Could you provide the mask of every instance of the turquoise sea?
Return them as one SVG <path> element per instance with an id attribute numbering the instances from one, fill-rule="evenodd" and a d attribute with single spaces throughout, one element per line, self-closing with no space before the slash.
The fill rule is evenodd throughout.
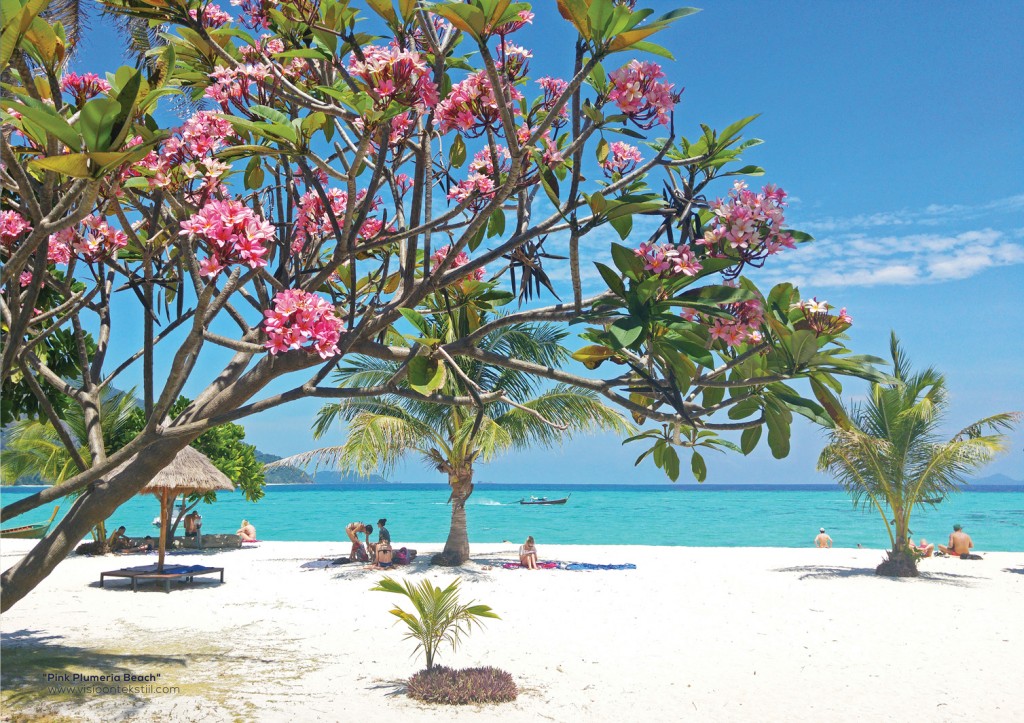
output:
<path id="1" fill-rule="evenodd" d="M 855 508 L 846 493 L 831 485 L 650 485 L 580 485 L 566 486 L 480 483 L 466 505 L 471 542 L 520 542 L 531 533 L 540 544 L 614 544 L 809 547 L 820 526 L 825 526 L 837 547 L 889 547 L 888 538 L 877 511 Z M 344 539 L 343 527 L 354 520 L 374 524 L 383 516 L 395 542 L 440 542 L 446 538 L 450 519 L 447 484 L 316 484 L 267 486 L 264 499 L 250 504 L 238 493 L 221 494 L 214 505 L 200 505 L 204 532 L 235 532 L 244 517 L 254 524 L 261 539 L 307 541 Z M 954 523 L 962 524 L 980 551 L 1024 551 L 1024 486 L 979 488 L 952 496 L 933 509 L 916 510 L 911 525 L 915 537 L 944 543 Z M 156 533 L 152 521 L 160 509 L 155 497 L 139 496 L 118 510 L 111 519 L 112 528 L 124 523 L 131 537 Z M 572 493 L 565 506 L 522 506 L 518 500 L 532 496 L 558 499 Z M 3 504 L 41 489 L 9 486 L 0 492 Z M 19 518 L 24 524 L 46 518 L 53 508 L 49 506 Z M 62 511 L 71 506 L 65 499 Z"/>

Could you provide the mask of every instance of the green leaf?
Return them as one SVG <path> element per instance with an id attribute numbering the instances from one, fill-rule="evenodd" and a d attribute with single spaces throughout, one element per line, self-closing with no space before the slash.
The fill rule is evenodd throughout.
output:
<path id="1" fill-rule="evenodd" d="M 247 189 L 254 190 L 262 187 L 264 179 L 264 172 L 262 166 L 261 159 L 257 156 L 253 156 L 247 165 L 244 174 L 244 184 Z"/>
<path id="2" fill-rule="evenodd" d="M 449 152 L 449 159 L 453 168 L 460 168 L 466 160 L 467 152 L 465 143 L 461 135 L 457 134 L 453 142 Z"/>
<path id="3" fill-rule="evenodd" d="M 741 433 L 741 450 L 744 455 L 748 455 L 756 448 L 762 433 L 762 426 L 747 428 Z"/>
<path id="4" fill-rule="evenodd" d="M 429 322 L 417 311 L 410 308 L 402 308 L 398 311 L 405 319 L 421 332 L 425 334 L 429 332 Z"/>
<path id="5" fill-rule="evenodd" d="M 610 146 L 606 139 L 602 138 L 599 143 L 596 149 L 596 156 L 599 164 L 603 164 L 606 160 L 609 154 Z"/>
<path id="6" fill-rule="evenodd" d="M 678 480 L 680 469 L 680 460 L 677 452 L 673 447 L 666 445 L 664 449 L 662 463 L 663 468 L 669 478 L 674 482 Z"/>
<path id="7" fill-rule="evenodd" d="M 411 359 L 407 368 L 410 387 L 415 391 L 428 396 L 443 386 L 446 378 L 446 370 L 444 366 L 439 360 L 419 355 Z"/>
<path id="8" fill-rule="evenodd" d="M 801 330 L 794 333 L 791 338 L 787 340 L 787 345 L 795 366 L 802 366 L 808 363 L 816 355 L 818 350 L 816 334 L 812 331 L 808 330 Z"/>
<path id="9" fill-rule="evenodd" d="M 687 302 L 689 301 L 716 304 L 731 304 L 749 300 L 754 298 L 754 294 L 743 288 L 720 285 L 712 285 L 686 291 L 676 297 L 681 301 Z"/>
<path id="10" fill-rule="evenodd" d="M 764 407 L 766 423 L 768 430 L 768 443 L 773 455 L 777 459 L 782 459 L 789 455 L 790 447 L 790 416 L 784 409 L 779 407 L 777 403 L 768 402 Z"/>
<path id="11" fill-rule="evenodd" d="M 282 112 L 264 105 L 258 104 L 254 104 L 248 107 L 256 114 L 272 123 L 279 124 L 288 125 L 291 120 L 289 116 Z"/>
<path id="12" fill-rule="evenodd" d="M 489 218 L 487 226 L 487 237 L 490 238 L 504 234 L 505 230 L 505 215 L 503 209 L 499 207 L 492 212 Z"/>
<path id="13" fill-rule="evenodd" d="M 694 449 L 691 460 L 691 470 L 696 480 L 700 483 L 705 481 L 707 474 L 707 466 L 701 454 Z"/>
<path id="14" fill-rule="evenodd" d="M 622 347 L 628 347 L 637 341 L 641 336 L 644 330 L 644 326 L 641 321 L 632 317 L 626 317 L 613 323 L 609 330 L 612 335 Z"/>
<path id="15" fill-rule="evenodd" d="M 626 240 L 632 230 L 632 216 L 628 215 L 610 219 L 610 224 L 616 230 L 621 240 Z"/>
<path id="16" fill-rule="evenodd" d="M 122 85 L 116 99 L 120 109 L 113 122 L 108 147 L 120 147 L 129 132 L 137 107 L 137 103 L 141 87 L 142 79 L 141 71 L 133 70 Z"/>
<path id="17" fill-rule="evenodd" d="M 633 250 L 619 244 L 611 243 L 611 250 L 612 259 L 618 269 L 628 277 L 634 280 L 638 280 L 644 273 L 643 266 L 643 262 Z"/>
<path id="18" fill-rule="evenodd" d="M 21 113 L 23 117 L 40 126 L 47 132 L 53 135 L 66 145 L 71 151 L 78 152 L 82 151 L 81 140 L 78 134 L 64 118 L 59 115 L 53 107 L 43 104 L 38 108 L 37 102 L 32 99 L 32 106 L 9 102 L 6 106 Z M 46 139 L 37 139 L 42 142 Z"/>
<path id="19" fill-rule="evenodd" d="M 95 98 L 84 105 L 80 113 L 78 128 L 85 142 L 85 148 L 91 151 L 104 151 L 109 150 L 113 125 L 120 113 L 122 107 L 116 100 L 108 98 Z"/>
<path id="20" fill-rule="evenodd" d="M 88 178 L 92 175 L 89 169 L 88 154 L 80 153 L 48 157 L 30 162 L 30 167 L 53 171 L 77 178 Z"/>
<path id="21" fill-rule="evenodd" d="M 626 294 L 624 283 L 618 274 L 605 264 L 595 262 L 595 265 L 609 289 L 614 293 L 621 298 L 625 298 Z"/>

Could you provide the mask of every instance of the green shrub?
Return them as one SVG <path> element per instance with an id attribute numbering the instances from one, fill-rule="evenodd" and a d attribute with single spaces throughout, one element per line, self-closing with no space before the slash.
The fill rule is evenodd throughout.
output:
<path id="1" fill-rule="evenodd" d="M 413 676 L 408 682 L 407 693 L 410 697 L 427 702 L 454 705 L 509 702 L 516 699 L 518 691 L 514 681 L 508 672 L 492 667 L 471 668 L 456 670 L 441 666 L 436 666 L 431 669 L 421 671 Z"/>

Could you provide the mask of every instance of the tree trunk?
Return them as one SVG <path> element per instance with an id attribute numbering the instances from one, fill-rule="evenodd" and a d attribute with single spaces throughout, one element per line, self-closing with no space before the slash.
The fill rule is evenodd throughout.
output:
<path id="1" fill-rule="evenodd" d="M 473 470 L 470 463 L 455 469 L 449 473 L 449 481 L 452 491 L 450 500 L 452 509 L 450 531 L 443 552 L 433 558 L 431 563 L 446 566 L 458 566 L 467 561 L 470 553 L 466 520 L 465 503 L 473 491 Z"/>
<path id="2" fill-rule="evenodd" d="M 876 569 L 876 574 L 884 576 L 897 577 L 914 577 L 919 576 L 916 556 L 908 543 L 909 529 L 909 515 L 902 510 L 894 510 L 894 530 L 893 549 L 888 553 L 886 558 Z"/>
<path id="3" fill-rule="evenodd" d="M 6 612 L 51 573 L 55 567 L 95 525 L 109 518 L 117 508 L 139 492 L 148 481 L 202 432 L 191 435 L 159 438 L 141 451 L 117 474 L 91 483 L 75 502 L 66 516 L 24 557 L 4 572 L 0 578 L 0 612 Z M 280 376 L 313 366 L 321 360 L 315 355 L 297 352 L 273 357 L 265 355 L 250 369 L 246 370 L 252 359 L 251 353 L 238 352 L 219 375 L 174 422 L 185 425 L 235 410 L 258 393 L 269 383 Z M 6 519 L 36 507 L 46 498 L 37 493 L 35 503 L 18 505 L 22 500 L 3 507 Z"/>
<path id="4" fill-rule="evenodd" d="M 20 560 L 3 573 L 0 579 L 2 590 L 0 612 L 5 612 L 24 597 L 54 569 L 95 526 L 98 520 L 105 520 L 120 506 L 133 496 L 161 469 L 171 462 L 179 451 L 192 440 L 183 437 L 163 439 L 147 448 L 144 454 L 137 455 L 131 463 L 115 476 L 106 481 L 99 480 L 77 499 L 66 516 Z"/>

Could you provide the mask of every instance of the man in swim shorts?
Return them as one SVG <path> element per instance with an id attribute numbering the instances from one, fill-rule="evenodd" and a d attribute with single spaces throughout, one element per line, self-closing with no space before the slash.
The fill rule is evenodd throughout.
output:
<path id="1" fill-rule="evenodd" d="M 949 538 L 948 546 L 939 545 L 939 550 L 945 554 L 958 557 L 965 554 L 968 554 L 973 546 L 973 542 L 969 535 L 963 532 L 961 524 L 955 524 Z"/>
<path id="2" fill-rule="evenodd" d="M 833 542 L 830 536 L 825 532 L 825 528 L 822 527 L 815 539 L 815 543 L 818 548 L 831 548 Z"/>

